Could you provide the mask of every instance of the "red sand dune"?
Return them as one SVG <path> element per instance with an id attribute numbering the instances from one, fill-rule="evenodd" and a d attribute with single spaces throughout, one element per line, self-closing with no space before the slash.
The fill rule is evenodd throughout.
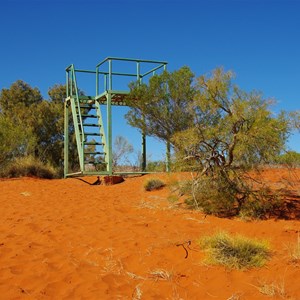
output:
<path id="1" fill-rule="evenodd" d="M 277 219 L 247 222 L 236 219 L 223 219 L 210 216 L 205 217 L 202 213 L 185 209 L 167 201 L 170 192 L 168 187 L 158 191 L 147 192 L 142 188 L 146 179 L 154 176 L 148 175 L 143 177 L 128 178 L 122 183 L 110 186 L 98 185 L 92 186 L 78 179 L 44 180 L 29 178 L 5 180 L 0 180 L 0 299 L 209 299 L 270 299 L 258 289 L 264 286 L 269 288 L 272 284 L 282 289 L 282 295 L 273 296 L 272 299 L 300 299 L 300 262 L 291 260 L 289 252 L 296 244 L 300 228 L 299 215 L 293 214 L 290 220 Z M 229 270 L 220 266 L 210 266 L 203 263 L 204 254 L 196 243 L 202 235 L 208 235 L 220 230 L 241 234 L 253 238 L 269 239 L 273 252 L 272 257 L 265 267 L 243 271 Z M 275 186 L 282 187 L 287 184 L 294 194 L 299 192 L 300 184 L 300 169 L 293 172 L 281 169 L 263 171 L 263 177 Z M 175 245 L 191 241 L 187 259 L 184 247 Z M 168 182 L 180 174 L 172 175 L 156 175 Z M 90 182 L 95 181 L 95 177 L 82 178 Z"/>

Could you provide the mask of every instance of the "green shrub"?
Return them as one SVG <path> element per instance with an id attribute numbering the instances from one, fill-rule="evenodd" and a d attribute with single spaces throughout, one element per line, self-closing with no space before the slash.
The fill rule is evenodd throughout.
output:
<path id="1" fill-rule="evenodd" d="M 147 171 L 150 172 L 165 172 L 166 170 L 166 163 L 162 161 L 151 161 L 147 162 Z"/>
<path id="2" fill-rule="evenodd" d="M 30 176 L 42 178 L 51 179 L 57 177 L 57 173 L 55 169 L 51 166 L 47 164 L 44 164 L 39 160 L 30 156 L 26 156 L 28 157 L 23 157 L 15 159 L 15 160 L 8 164 L 5 168 L 1 173 L 1 177 L 9 177 L 7 178 L 17 177 Z"/>
<path id="3" fill-rule="evenodd" d="M 233 237 L 224 232 L 220 232 L 212 236 L 203 237 L 199 242 L 200 246 L 207 251 L 207 262 L 212 264 L 216 264 L 225 266 L 229 268 L 240 269 L 246 269 L 254 267 L 259 267 L 263 266 L 270 255 L 270 252 L 268 244 L 266 241 L 262 241 L 254 240 L 241 236 L 237 236 Z"/>
<path id="4" fill-rule="evenodd" d="M 165 186 L 165 183 L 159 179 L 155 179 L 151 178 L 153 179 L 149 179 L 145 182 L 144 187 L 146 191 L 150 191 L 159 189 Z"/>
<path id="5" fill-rule="evenodd" d="M 250 193 L 247 199 L 242 206 L 238 215 L 243 218 L 256 219 L 264 219 L 276 214 L 276 210 L 280 210 L 283 206 L 283 201 L 281 195 L 278 193 L 272 192 L 268 187 L 264 187 L 252 193 Z"/>
<path id="6" fill-rule="evenodd" d="M 207 214 L 213 214 L 218 216 L 222 216 L 226 217 L 235 215 L 237 212 L 237 208 L 238 204 L 236 196 L 236 191 L 237 189 L 234 183 L 225 180 L 221 176 L 214 178 L 204 176 L 197 179 L 192 182 L 187 182 L 183 187 L 183 191 L 190 189 L 189 193 L 190 197 L 185 201 L 189 206 L 193 208 L 200 209 Z"/>
<path id="7" fill-rule="evenodd" d="M 300 153 L 299 153 L 295 151 L 287 151 L 287 152 L 277 157 L 276 157 L 275 161 L 276 163 L 285 165 L 288 167 L 299 167 L 300 163 Z"/>
<path id="8" fill-rule="evenodd" d="M 253 187 L 253 180 L 245 173 L 237 171 L 220 172 L 213 175 L 203 175 L 196 177 L 191 181 L 183 182 L 179 184 L 179 188 L 182 193 L 188 196 L 186 203 L 189 207 L 202 210 L 206 214 L 212 214 L 221 217 L 229 217 L 238 216 L 248 219 L 261 219 L 268 218 L 279 212 L 283 204 L 282 197 L 279 192 L 274 191 L 262 184 L 256 182 L 255 190 Z"/>

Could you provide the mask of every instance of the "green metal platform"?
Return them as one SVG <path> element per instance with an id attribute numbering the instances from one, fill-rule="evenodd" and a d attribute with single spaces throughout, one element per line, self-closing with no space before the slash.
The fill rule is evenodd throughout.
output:
<path id="1" fill-rule="evenodd" d="M 110 57 L 108 57 L 96 65 L 95 70 L 86 70 L 76 69 L 73 64 L 66 68 L 66 97 L 64 108 L 65 112 L 64 141 L 64 177 L 87 175 L 112 175 L 121 173 L 114 173 L 112 157 L 112 106 L 126 106 L 125 97 L 129 94 L 129 90 L 116 89 L 119 83 L 117 79 L 122 78 L 123 87 L 125 82 L 127 87 L 130 82 L 135 81 L 141 82 L 154 74 L 158 71 L 166 70 L 167 62 L 150 60 Z M 69 130 L 69 118 L 74 127 L 80 169 L 75 171 L 69 171 L 69 139 L 70 135 Z M 85 73 L 90 75 L 95 80 L 96 86 L 94 96 L 81 95 L 77 82 L 77 75 L 80 73 Z M 142 165 L 141 172 L 134 173 L 145 173 L 146 165 L 146 138 L 144 134 L 142 136 Z M 106 110 L 106 124 L 104 124 L 103 116 L 101 110 L 101 106 L 105 106 Z M 117 63 L 125 63 L 122 68 Z M 132 72 L 132 65 L 134 65 L 134 72 Z"/>

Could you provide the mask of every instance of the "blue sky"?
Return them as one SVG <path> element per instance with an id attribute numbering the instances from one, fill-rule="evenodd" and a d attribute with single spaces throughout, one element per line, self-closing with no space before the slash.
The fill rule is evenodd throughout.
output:
<path id="1" fill-rule="evenodd" d="M 65 83 L 65 67 L 72 63 L 77 67 L 94 70 L 97 63 L 107 56 L 127 57 L 169 61 L 168 68 L 171 71 L 187 64 L 197 76 L 208 72 L 217 67 L 222 66 L 227 70 L 233 70 L 236 75 L 235 83 L 245 90 L 260 90 L 266 98 L 275 98 L 278 104 L 273 108 L 276 113 L 282 109 L 288 111 L 300 109 L 300 1 L 284 0 L 280 1 L 264 0 L 257 1 L 243 0 L 230 1 L 172 0 L 112 0 L 108 1 L 94 0 L 2 0 L 1 4 L 0 33 L 0 89 L 7 88 L 16 80 L 22 79 L 34 87 L 38 87 L 46 99 L 48 88 L 57 83 Z M 136 131 L 127 127 L 122 115 L 125 109 L 115 110 L 113 130 L 115 135 L 124 135 L 138 150 L 140 138 Z M 148 153 L 152 153 L 152 159 L 162 159 L 164 151 L 162 145 L 150 139 L 148 143 Z M 289 148 L 300 152 L 299 133 L 290 139 Z M 94 87 L 94 77 L 89 85 Z M 79 86 L 84 90 L 91 87 Z"/>

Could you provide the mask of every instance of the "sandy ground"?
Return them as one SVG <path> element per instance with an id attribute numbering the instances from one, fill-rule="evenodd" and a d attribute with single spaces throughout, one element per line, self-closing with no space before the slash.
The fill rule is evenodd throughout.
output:
<path id="1" fill-rule="evenodd" d="M 31 178 L 0 180 L 0 299 L 186 299 L 269 299 L 273 289 L 275 295 L 270 299 L 300 299 L 300 261 L 291 260 L 290 252 L 296 244 L 300 229 L 299 212 L 291 211 L 290 220 L 276 219 L 248 222 L 237 219 L 222 219 L 185 209 L 166 200 L 170 192 L 168 187 L 158 191 L 146 192 L 143 188 L 144 181 L 152 175 L 128 178 L 123 183 L 111 186 L 92 186 L 79 179 L 45 180 Z M 272 257 L 265 267 L 243 271 L 229 270 L 223 267 L 206 265 L 203 261 L 204 254 L 196 243 L 199 238 L 221 230 L 231 233 L 269 240 L 272 250 Z M 300 190 L 300 170 L 292 172 L 280 169 L 264 171 L 263 176 L 271 183 L 279 186 L 285 181 L 295 193 Z M 187 259 L 184 248 L 177 245 L 191 240 L 191 244 Z M 176 175 L 160 175 L 167 183 L 175 179 Z M 96 177 L 86 177 L 86 181 L 93 182 Z"/>

